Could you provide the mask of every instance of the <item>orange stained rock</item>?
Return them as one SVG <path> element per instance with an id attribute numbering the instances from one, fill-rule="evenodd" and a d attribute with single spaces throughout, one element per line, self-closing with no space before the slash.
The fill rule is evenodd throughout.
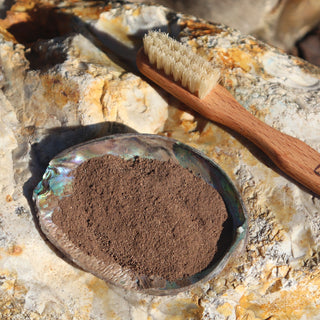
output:
<path id="1" fill-rule="evenodd" d="M 6 18 L 6 22 L 10 24 L 10 22 L 13 23 L 17 19 L 21 19 L 20 14 L 25 13 L 29 13 L 41 6 L 53 9 L 70 14 L 88 19 L 98 19 L 101 13 L 110 10 L 112 6 L 101 1 L 86 1 L 82 6 L 81 1 L 75 1 L 75 5 L 68 5 L 63 7 L 57 7 L 53 5 L 52 1 L 40 0 L 17 0 L 10 9 Z M 71 4 L 73 1 L 70 1 Z"/>
<path id="2" fill-rule="evenodd" d="M 124 25 L 123 22 L 123 18 L 120 16 L 115 16 L 111 19 L 106 19 L 102 14 L 96 24 L 97 28 L 109 33 L 113 35 L 113 37 L 114 37 L 130 46 L 133 44 L 132 40 L 128 34 L 129 30 L 129 27 Z"/>
<path id="3" fill-rule="evenodd" d="M 47 3 L 45 2 L 47 1 L 37 0 L 17 0 L 13 5 L 10 10 L 11 11 L 13 11 L 20 12 L 29 10 L 33 8 L 38 4 L 43 3 Z M 49 2 L 49 1 L 47 2 L 48 4 Z"/>
<path id="4" fill-rule="evenodd" d="M 7 12 L 5 19 L 0 20 L 0 26 L 5 29 L 13 35 L 17 41 L 27 46 L 39 39 L 43 39 L 56 37 L 71 31 L 72 28 L 71 23 L 72 13 L 68 13 L 64 12 L 59 8 L 53 5 L 48 1 L 36 1 L 38 0 L 24 1 L 19 0 Z"/>
<path id="5" fill-rule="evenodd" d="M 232 315 L 233 313 L 234 308 L 231 304 L 226 302 L 226 303 L 223 304 L 218 306 L 216 310 L 222 315 L 226 317 L 228 317 Z"/>
<path id="6" fill-rule="evenodd" d="M 141 7 L 138 7 L 132 12 L 132 16 L 139 16 L 141 13 Z"/>
<path id="7" fill-rule="evenodd" d="M 152 302 L 151 305 L 151 309 L 156 309 L 160 306 L 161 302 L 159 301 L 155 301 L 157 302 Z"/>
<path id="8" fill-rule="evenodd" d="M 181 120 L 181 125 L 183 129 L 184 127 L 185 132 L 189 132 L 194 130 L 196 127 L 196 122 L 188 120 Z"/>
<path id="9" fill-rule="evenodd" d="M 226 50 L 219 50 L 217 53 L 219 57 L 223 63 L 225 69 L 229 69 L 240 68 L 245 72 L 249 72 L 252 70 L 259 71 L 261 67 L 257 62 L 252 54 L 248 53 L 245 51 L 237 47 L 233 47 L 235 48 L 230 48 Z"/>
<path id="10" fill-rule="evenodd" d="M 119 319 L 119 317 L 116 312 L 116 307 L 111 305 L 113 304 L 109 302 L 112 300 L 112 292 L 110 291 L 108 286 L 106 282 L 95 277 L 94 277 L 88 281 L 87 285 L 88 289 L 93 293 L 92 299 L 98 299 L 100 302 L 101 313 L 105 315 L 107 319 Z"/>
<path id="11" fill-rule="evenodd" d="M 148 305 L 147 304 L 147 301 L 145 299 L 141 299 L 140 301 L 139 299 L 139 305 L 144 306 Z"/>
<path id="12" fill-rule="evenodd" d="M 22 254 L 23 252 L 23 248 L 20 246 L 16 245 L 13 245 L 8 248 L 7 253 L 12 256 L 18 256 Z"/>
<path id="13" fill-rule="evenodd" d="M 258 109 L 257 106 L 253 105 L 250 105 L 249 107 L 249 111 L 256 117 L 263 121 L 264 121 L 265 117 L 270 113 L 270 110 L 266 108 L 262 109 Z"/>
<path id="14" fill-rule="evenodd" d="M 192 20 L 184 20 L 186 21 L 182 21 L 181 26 L 183 28 L 187 27 L 191 32 L 191 38 L 193 37 L 197 37 L 205 35 L 212 35 L 221 33 L 224 30 L 218 26 L 218 25 L 206 23 L 199 22 Z"/>
<path id="15" fill-rule="evenodd" d="M 276 187 L 270 190 L 270 192 L 267 196 L 265 203 L 271 212 L 275 217 L 276 221 L 284 230 L 288 232 L 289 230 L 290 223 L 293 217 L 297 210 L 295 204 L 294 195 L 291 189 L 286 186 L 281 187 Z M 279 197 L 279 192 L 281 192 L 282 197 Z"/>
<path id="16" fill-rule="evenodd" d="M 30 20 L 30 16 L 27 11 L 31 10 L 42 1 L 38 0 L 17 0 L 7 12 L 6 15 L 5 19 L 0 19 L 0 25 L 5 28 L 7 29 L 8 28 L 14 24 L 27 21 Z"/>
<path id="17" fill-rule="evenodd" d="M 167 303 L 166 307 L 168 315 L 167 315 L 165 319 L 168 320 L 183 320 L 187 319 L 200 320 L 202 319 L 203 311 L 204 308 L 199 304 L 199 299 L 195 299 L 193 298 L 189 299 L 185 298 L 186 299 L 175 299 L 174 301 Z"/>
<path id="18" fill-rule="evenodd" d="M 9 32 L 6 29 L 3 25 L 2 21 L 4 21 L 0 19 L 0 33 L 4 38 L 4 40 L 15 43 L 17 43 L 17 41 L 13 35 Z"/>
<path id="19" fill-rule="evenodd" d="M 103 297 L 109 290 L 109 288 L 105 282 L 96 277 L 94 277 L 88 281 L 86 285 L 89 290 L 99 296 Z"/>
<path id="20" fill-rule="evenodd" d="M 42 85 L 45 91 L 44 95 L 48 100 L 49 102 L 53 102 L 57 107 L 61 109 L 68 103 L 72 102 L 77 103 L 80 99 L 78 87 L 74 82 L 71 82 L 59 75 L 50 75 L 48 74 L 41 77 Z"/>
<path id="21" fill-rule="evenodd" d="M 14 200 L 13 199 L 12 196 L 8 194 L 7 196 L 6 194 L 6 202 L 10 202 Z"/>
<path id="22" fill-rule="evenodd" d="M 94 20 L 98 19 L 101 13 L 105 12 L 110 10 L 112 6 L 110 3 L 105 3 L 105 4 L 101 2 L 96 4 L 95 6 L 94 1 L 90 1 L 94 4 L 92 5 L 75 6 L 74 8 L 69 8 L 63 9 L 62 7 L 62 11 L 69 12 L 71 11 L 73 14 L 79 17 L 85 17 L 86 19 L 90 19 Z"/>
<path id="23" fill-rule="evenodd" d="M 288 290 L 281 290 L 274 293 L 270 292 L 263 296 L 257 293 L 257 291 L 246 294 L 242 296 L 236 309 L 237 319 L 244 319 L 244 315 L 249 312 L 257 318 L 255 319 L 268 319 L 271 317 L 283 319 L 297 320 L 304 316 L 308 319 L 315 319 L 319 314 L 319 303 L 318 303 L 320 296 L 320 280 L 319 275 L 315 278 L 311 279 L 307 277 L 297 285 L 294 289 Z"/>
<path id="24" fill-rule="evenodd" d="M 30 17 L 28 13 L 26 12 L 16 12 L 8 11 L 5 19 L 1 19 L 0 22 L 1 27 L 5 29 L 7 29 L 11 27 L 13 25 L 19 23 L 24 23 L 29 21 L 30 19 Z"/>
<path id="25" fill-rule="evenodd" d="M 239 320 L 262 320 L 261 318 L 257 318 L 254 313 L 254 312 L 246 310 L 238 306 L 236 308 L 236 319 Z"/>

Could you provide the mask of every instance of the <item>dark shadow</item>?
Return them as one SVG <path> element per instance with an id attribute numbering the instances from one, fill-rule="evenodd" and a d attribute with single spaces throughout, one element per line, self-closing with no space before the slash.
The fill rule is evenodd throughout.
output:
<path id="1" fill-rule="evenodd" d="M 79 18 L 67 13 L 61 11 L 61 9 L 48 4 L 41 4 L 39 3 L 32 8 L 25 11 L 25 16 L 22 16 L 19 21 L 19 17 L 17 14 L 16 21 L 7 30 L 14 36 L 17 41 L 25 46 L 27 50 L 25 52 L 26 59 L 30 62 L 30 69 L 35 70 L 39 69 L 46 70 L 55 65 L 63 63 L 66 58 L 66 54 L 60 50 L 59 52 L 52 50 L 52 52 L 43 49 L 43 47 L 55 46 L 52 42 L 50 45 L 47 41 L 52 39 L 55 42 L 61 41 L 74 32 L 74 27 L 73 26 Z"/>
<path id="2" fill-rule="evenodd" d="M 223 258 L 226 253 L 230 248 L 235 239 L 236 235 L 236 231 L 235 231 L 233 219 L 231 214 L 228 214 L 228 219 L 224 222 L 223 227 L 219 240 L 217 244 L 217 251 L 215 255 L 213 260 L 210 265 L 215 264 Z"/>
<path id="3" fill-rule="evenodd" d="M 43 4 L 39 3 L 32 8 L 26 11 L 24 16 L 15 15 L 16 21 L 9 26 L 7 30 L 15 37 L 18 42 L 22 44 L 28 49 L 25 53 L 26 57 L 30 63 L 30 70 L 46 70 L 58 64 L 62 64 L 66 57 L 65 53 L 61 52 L 44 52 L 43 46 L 51 47 L 55 44 L 49 44 L 47 40 L 52 40 L 56 42 L 62 41 L 72 34 L 81 34 L 88 39 L 101 50 L 107 54 L 110 59 L 128 71 L 138 73 L 135 61 L 137 51 L 142 45 L 142 36 L 152 29 L 167 32 L 174 38 L 178 37 L 181 27 L 178 23 L 178 16 L 173 12 L 168 12 L 167 16 L 168 24 L 155 26 L 151 28 L 147 26 L 136 30 L 135 33 L 127 36 L 129 44 L 127 45 L 110 34 L 97 29 L 94 25 L 89 22 L 84 21 L 80 18 L 72 13 L 73 8 L 79 8 L 79 4 L 64 6 L 60 7 L 48 4 Z M 99 13 L 110 9 L 110 3 L 103 1 L 83 1 L 82 4 L 84 11 L 90 9 L 98 15 Z"/>
<path id="4" fill-rule="evenodd" d="M 12 6 L 14 4 L 15 0 L 5 0 L 3 1 L 2 2 L 0 8 L 0 19 L 4 19 L 6 16 L 7 9 L 8 11 Z"/>
<path id="5" fill-rule="evenodd" d="M 31 147 L 29 167 L 31 172 L 31 177 L 23 186 L 23 193 L 27 200 L 31 210 L 36 227 L 42 237 L 53 251 L 60 257 L 62 257 L 72 263 L 59 251 L 51 244 L 41 230 L 37 216 L 37 212 L 32 199 L 33 190 L 41 180 L 44 173 L 51 159 L 64 150 L 75 145 L 95 139 L 114 134 L 132 133 L 136 133 L 136 131 L 129 127 L 123 124 L 115 122 L 105 122 L 86 126 L 61 127 L 49 129 L 46 136 L 39 143 L 34 143 Z"/>
<path id="6" fill-rule="evenodd" d="M 300 39 L 296 42 L 294 47 L 290 50 L 289 54 L 297 55 L 299 57 L 319 67 L 320 65 L 320 53 L 319 49 L 320 45 L 320 24 L 318 24 L 318 25 L 306 34 Z"/>
<path id="7" fill-rule="evenodd" d="M 139 49 L 142 45 L 142 39 L 143 35 L 149 31 L 148 29 L 144 30 L 139 30 L 136 35 L 128 36 L 128 40 L 134 43 L 134 47 L 128 46 L 121 42 L 111 35 L 101 31 L 92 26 L 88 27 L 92 33 L 96 36 L 105 47 L 113 52 L 117 53 L 119 57 L 128 62 L 131 66 L 135 66 L 136 55 Z M 166 26 L 160 26 L 154 29 L 160 30 L 166 33 L 167 29 Z"/>
<path id="8" fill-rule="evenodd" d="M 9 26 L 7 30 L 14 36 L 17 41 L 26 47 L 25 55 L 30 63 L 30 69 L 45 71 L 64 62 L 66 58 L 66 53 L 61 50 L 54 50 L 55 46 L 63 41 L 73 34 L 81 34 L 107 54 L 110 59 L 125 69 L 132 68 L 131 64 L 131 59 L 132 55 L 122 54 L 122 52 L 109 52 L 113 47 L 108 45 L 108 41 L 104 42 L 92 36 L 90 32 L 90 24 L 84 21 L 79 17 L 70 12 L 75 8 L 79 8 L 79 3 L 71 5 L 60 7 L 48 4 L 44 4 L 38 3 L 33 8 L 24 11 L 25 15 L 21 16 L 15 16 L 16 21 Z M 104 1 L 83 1 L 81 5 L 86 10 L 90 10 L 97 13 L 110 10 L 108 3 Z M 114 46 L 120 50 L 124 50 L 125 46 Z M 117 55 L 123 56 L 123 62 Z"/>
<path id="9" fill-rule="evenodd" d="M 56 65 L 62 64 L 67 58 L 67 54 L 64 52 L 52 50 L 52 51 L 48 50 L 44 55 L 42 45 L 46 46 L 48 45 L 46 40 L 39 40 L 29 48 L 31 49 L 25 52 L 25 58 L 29 61 L 29 68 L 32 70 L 41 70 L 43 73 Z M 65 39 L 61 37 L 55 39 L 56 44 L 61 38 L 60 42 Z"/>
<path id="10" fill-rule="evenodd" d="M 97 29 L 93 26 L 87 25 L 88 29 L 98 38 L 102 45 L 104 47 L 114 53 L 124 61 L 131 70 L 132 72 L 139 73 L 136 64 L 136 56 L 139 49 L 143 46 L 142 40 L 144 35 L 148 33 L 148 31 L 154 30 L 168 33 L 173 38 L 177 39 L 179 34 L 181 30 L 181 27 L 178 23 L 178 18 L 176 13 L 169 11 L 167 15 L 168 25 L 160 25 L 152 27 L 153 28 L 147 27 L 138 29 L 135 33 L 131 35 L 126 35 L 129 41 L 135 45 L 133 47 L 127 46 L 122 42 L 121 42 L 111 35 L 107 33 Z"/>
<path id="11" fill-rule="evenodd" d="M 20 43 L 28 47 L 33 43 L 40 39 L 50 39 L 64 35 L 72 32 L 72 19 L 74 19 L 73 15 L 67 13 L 63 13 L 59 8 L 48 5 L 39 4 L 30 9 L 25 11 L 27 18 L 21 18 L 21 21 L 18 21 L 10 26 L 8 30 L 16 39 Z"/>

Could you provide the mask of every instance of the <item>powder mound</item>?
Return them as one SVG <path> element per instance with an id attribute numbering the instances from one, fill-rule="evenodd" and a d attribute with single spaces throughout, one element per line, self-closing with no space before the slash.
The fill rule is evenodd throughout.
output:
<path id="1" fill-rule="evenodd" d="M 63 230 L 73 244 L 88 254 L 106 263 L 115 262 L 124 267 L 128 267 L 140 275 L 159 276 L 170 281 L 181 279 L 201 271 L 209 265 L 217 250 L 217 245 L 227 213 L 223 200 L 217 191 L 203 180 L 172 161 L 163 161 L 138 158 L 126 160 L 109 154 L 102 157 L 93 158 L 83 163 L 76 169 L 73 184 L 73 194 L 59 202 L 60 209 L 53 216 L 53 222 Z"/>

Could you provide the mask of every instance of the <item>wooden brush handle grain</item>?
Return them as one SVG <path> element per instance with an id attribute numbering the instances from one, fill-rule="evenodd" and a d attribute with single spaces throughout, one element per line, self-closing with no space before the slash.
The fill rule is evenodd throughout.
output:
<path id="1" fill-rule="evenodd" d="M 183 88 L 177 83 L 160 71 L 153 68 L 141 49 L 137 56 L 137 65 L 141 73 L 191 108 L 212 121 L 219 123 L 237 132 L 252 142 L 262 150 L 274 163 L 280 169 L 289 176 L 315 193 L 320 195 L 320 154 L 309 146 L 300 140 L 280 132 L 261 121 L 255 117 L 239 104 L 227 90 L 218 84 L 204 99 L 200 99 L 196 96 Z"/>

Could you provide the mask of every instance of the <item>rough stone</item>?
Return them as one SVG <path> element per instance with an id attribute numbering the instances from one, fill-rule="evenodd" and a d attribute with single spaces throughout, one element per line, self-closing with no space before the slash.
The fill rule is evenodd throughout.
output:
<path id="1" fill-rule="evenodd" d="M 259 150 L 237 135 L 208 121 L 140 78 L 132 63 L 114 59 L 122 48 L 131 48 L 131 53 L 137 49 L 141 40 L 138 25 L 145 31 L 145 21 L 154 14 L 163 28 L 190 46 L 222 69 L 222 82 L 241 104 L 261 120 L 288 134 L 294 135 L 320 151 L 320 69 L 230 28 L 175 13 L 162 7 L 114 2 L 107 4 L 98 1 L 74 2 L 46 2 L 18 1 L 5 20 L 0 21 L 0 183 L 0 313 L 8 318 L 95 319 L 107 318 L 112 319 L 183 318 L 202 319 L 314 319 L 319 318 L 319 280 L 320 200 L 289 180 L 271 164 Z M 113 132 L 133 131 L 155 133 L 170 136 L 199 149 L 217 162 L 233 180 L 240 192 L 249 213 L 249 231 L 247 248 L 239 258 L 230 261 L 222 273 L 197 289 L 174 296 L 156 297 L 133 294 L 108 285 L 64 260 L 41 236 L 29 202 L 32 189 L 39 180 L 47 163 L 57 152 L 76 143 Z M 55 14 L 66 14 L 69 19 L 64 20 L 68 28 L 56 30 L 41 40 L 32 39 L 31 43 L 19 43 L 17 25 L 20 21 L 26 32 L 31 25 L 41 27 L 41 20 L 37 13 L 50 12 L 49 25 L 53 27 Z M 113 35 L 122 46 L 108 48 L 107 35 Z M 117 22 L 117 33 L 111 26 Z M 107 17 L 110 23 L 100 24 Z M 110 49 L 116 50 L 113 56 Z"/>

